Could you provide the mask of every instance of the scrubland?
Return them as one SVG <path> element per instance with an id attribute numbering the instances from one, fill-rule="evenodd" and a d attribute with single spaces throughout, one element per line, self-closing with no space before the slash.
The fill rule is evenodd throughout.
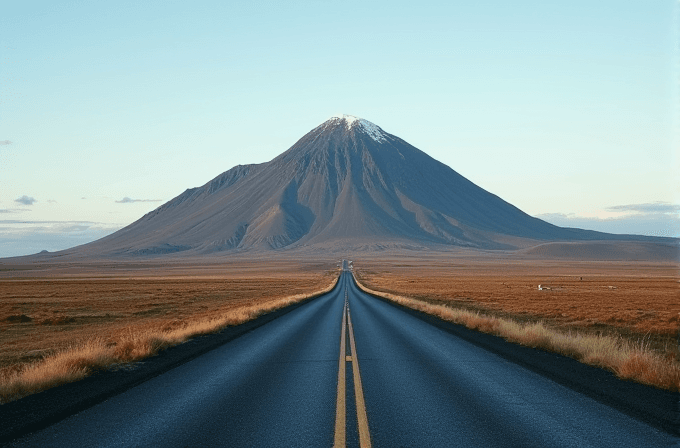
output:
<path id="1" fill-rule="evenodd" d="M 167 347 L 178 344 L 198 335 L 214 332 L 227 326 L 240 324 L 261 315 L 331 289 L 339 273 L 330 270 L 279 270 L 262 266 L 258 273 L 254 270 L 223 272 L 209 277 L 193 276 L 186 277 L 160 276 L 97 278 L 91 272 L 84 276 L 53 278 L 26 278 L 0 279 L 0 403 L 7 402 L 37 391 L 82 378 L 99 369 L 111 368 L 146 358 Z"/>
<path id="2" fill-rule="evenodd" d="M 519 262 L 467 264 L 458 259 L 456 263 L 405 264 L 388 266 L 375 264 L 357 270 L 357 279 L 368 289 L 401 304 L 477 330 L 498 335 L 510 341 L 567 355 L 588 364 L 608 369 L 620 377 L 674 391 L 680 390 L 680 359 L 678 332 L 680 313 L 679 286 L 676 265 L 660 263 L 551 263 L 526 261 Z"/>

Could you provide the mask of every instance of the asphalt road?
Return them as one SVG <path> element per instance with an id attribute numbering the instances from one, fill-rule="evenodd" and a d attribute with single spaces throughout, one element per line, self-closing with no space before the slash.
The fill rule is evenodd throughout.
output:
<path id="1" fill-rule="evenodd" d="M 335 291 L 318 298 L 214 350 L 49 427 L 15 441 L 12 446 L 68 447 L 147 446 L 248 446 L 317 447 L 332 446 L 337 438 L 337 427 L 345 427 L 347 446 L 358 446 L 357 394 L 363 395 L 371 445 L 379 447 L 419 446 L 436 447 L 680 447 L 678 439 L 434 326 L 398 308 L 358 291 L 349 273 L 344 273 Z M 345 387 L 338 387 L 345 301 L 350 314 L 346 316 Z M 338 424 L 337 407 L 339 390 L 346 401 L 346 420 Z M 357 390 L 353 367 L 358 360 L 362 390 Z M 355 353 L 351 351 L 350 332 L 355 338 Z"/>

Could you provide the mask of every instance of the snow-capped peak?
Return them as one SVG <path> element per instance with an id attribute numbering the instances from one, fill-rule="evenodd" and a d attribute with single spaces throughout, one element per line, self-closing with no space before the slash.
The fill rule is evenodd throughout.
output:
<path id="1" fill-rule="evenodd" d="M 350 115 L 344 114 L 339 114 L 332 117 L 329 121 L 334 121 L 339 120 L 343 121 L 348 130 L 358 125 L 360 129 L 370 136 L 374 140 L 378 142 L 382 142 L 386 141 L 385 133 L 382 129 L 370 121 Z"/>
<path id="2" fill-rule="evenodd" d="M 351 115 L 343 114 L 337 114 L 330 118 L 333 119 L 339 119 L 345 121 L 346 125 L 348 129 L 352 127 L 353 124 L 357 121 L 362 120 L 362 119 L 359 118 Z"/>

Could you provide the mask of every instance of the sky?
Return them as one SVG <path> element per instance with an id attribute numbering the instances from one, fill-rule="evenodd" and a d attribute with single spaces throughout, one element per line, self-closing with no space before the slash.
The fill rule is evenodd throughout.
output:
<path id="1" fill-rule="evenodd" d="M 129 224 L 187 189 L 202 185 L 235 165 L 270 161 L 327 118 L 342 113 L 364 118 L 406 141 L 529 214 L 559 225 L 619 233 L 680 236 L 679 0 L 467 1 L 251 1 L 45 2 L 26 0 L 4 4 L 0 22 L 0 257 L 63 249 L 99 238 Z"/>

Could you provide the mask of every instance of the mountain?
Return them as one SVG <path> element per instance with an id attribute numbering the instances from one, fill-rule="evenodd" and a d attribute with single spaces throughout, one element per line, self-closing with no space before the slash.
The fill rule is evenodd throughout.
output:
<path id="1" fill-rule="evenodd" d="M 255 250 L 277 250 L 312 246 L 323 249 L 376 249 L 388 247 L 426 248 L 456 246 L 486 249 L 511 249 L 530 246 L 541 242 L 620 239 L 646 239 L 642 237 L 625 236 L 558 227 L 528 215 L 507 202 L 477 186 L 447 166 L 369 121 L 351 116 L 344 115 L 331 118 L 306 134 L 289 149 L 268 163 L 235 166 L 201 187 L 190 189 L 112 235 L 80 247 L 85 252 L 112 255 L 149 255 L 182 252 L 193 254 Z"/>

